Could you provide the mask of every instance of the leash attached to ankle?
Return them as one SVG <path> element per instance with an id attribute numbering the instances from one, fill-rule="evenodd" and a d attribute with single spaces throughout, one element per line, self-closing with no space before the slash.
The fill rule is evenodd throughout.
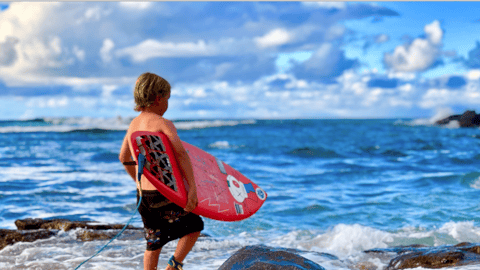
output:
<path id="1" fill-rule="evenodd" d="M 168 264 L 169 265 L 175 269 L 179 270 L 183 270 L 183 264 L 177 261 L 176 261 L 174 256 L 173 256 L 169 259 Z"/>

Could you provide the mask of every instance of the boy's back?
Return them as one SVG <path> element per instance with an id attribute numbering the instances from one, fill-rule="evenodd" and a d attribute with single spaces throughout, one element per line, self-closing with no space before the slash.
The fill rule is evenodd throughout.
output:
<path id="1" fill-rule="evenodd" d="M 126 138 L 130 138 L 133 133 L 137 131 L 141 131 L 162 132 L 168 136 L 167 134 L 176 133 L 176 130 L 172 130 L 173 123 L 166 119 L 161 116 L 154 113 L 150 113 L 142 112 L 141 114 L 133 119 L 127 131 Z M 144 176 L 141 180 L 142 190 L 157 190 Z M 128 146 L 131 154 L 133 152 L 133 148 L 129 139 L 128 141 Z"/>

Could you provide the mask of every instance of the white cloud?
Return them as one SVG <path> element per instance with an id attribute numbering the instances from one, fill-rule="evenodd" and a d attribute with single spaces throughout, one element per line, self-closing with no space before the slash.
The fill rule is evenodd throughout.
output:
<path id="1" fill-rule="evenodd" d="M 52 18 L 49 16 L 52 11 L 62 6 L 62 3 L 51 3 L 47 4 L 43 3 L 38 3 L 10 2 L 8 9 L 2 11 L 0 18 L 0 36 L 0 40 L 4 39 L 7 36 L 16 37 L 20 39 L 25 36 L 43 34 L 37 30 L 42 27 L 37 24 L 40 22 L 45 22 Z"/>
<path id="2" fill-rule="evenodd" d="M 76 56 L 78 60 L 83 61 L 85 60 L 85 51 L 79 48 L 79 47 L 75 45 L 73 48 L 73 52 L 75 56 Z"/>
<path id="3" fill-rule="evenodd" d="M 108 9 L 103 9 L 102 7 L 98 6 L 88 7 L 83 13 L 83 16 L 82 16 L 76 20 L 76 24 L 78 25 L 89 22 L 97 22 L 101 20 L 101 19 L 110 15 L 112 11 Z"/>
<path id="4" fill-rule="evenodd" d="M 256 43 L 258 47 L 263 48 L 274 47 L 282 45 L 289 43 L 293 38 L 294 40 L 294 35 L 286 30 L 281 28 L 277 28 L 272 30 L 263 36 L 261 37 L 254 38 L 255 42 Z"/>
<path id="5" fill-rule="evenodd" d="M 101 11 L 100 7 L 94 7 L 86 10 L 85 15 L 85 19 L 88 20 L 96 20 L 96 21 L 100 20 L 101 16 Z"/>
<path id="6" fill-rule="evenodd" d="M 104 63 L 108 63 L 111 62 L 112 58 L 111 52 L 115 46 L 114 42 L 110 39 L 105 39 L 103 42 L 102 48 L 100 50 L 100 56 L 102 60 Z"/>
<path id="7" fill-rule="evenodd" d="M 302 4 L 308 7 L 320 8 L 333 9 L 331 8 L 341 9 L 345 9 L 347 5 L 345 2 L 337 1 L 339 2 L 317 2 L 313 1 L 315 2 L 302 2 Z"/>
<path id="8" fill-rule="evenodd" d="M 430 24 L 426 25 L 424 28 L 424 30 L 427 35 L 428 40 L 433 44 L 437 45 L 441 43 L 443 36 L 443 31 L 440 26 L 440 22 L 436 20 Z"/>
<path id="9" fill-rule="evenodd" d="M 61 107 L 67 107 L 70 103 L 68 98 L 63 96 L 63 97 L 44 98 L 44 97 L 35 98 L 31 98 L 26 104 L 28 108 L 53 108 L 53 109 Z"/>
<path id="10" fill-rule="evenodd" d="M 278 74 L 261 78 L 250 84 L 245 83 L 213 82 L 201 84 L 181 84 L 174 87 L 172 98 L 183 101 L 174 109 L 194 115 L 190 106 L 194 106 L 195 110 L 203 109 L 212 112 L 209 117 L 222 117 L 226 109 L 236 112 L 231 115 L 239 115 L 260 118 L 277 117 L 281 118 L 310 117 L 391 117 L 392 108 L 399 109 L 410 109 L 418 104 L 417 98 L 422 89 L 413 88 L 411 84 L 401 84 L 395 89 L 369 88 L 367 85 L 372 76 L 379 76 L 372 73 L 359 74 L 353 70 L 349 70 L 339 77 L 337 84 L 325 84 L 309 81 L 301 80 L 290 74 Z M 285 87 L 278 87 L 275 83 L 280 81 L 285 83 Z"/>
<path id="11" fill-rule="evenodd" d="M 400 79 L 406 81 L 410 81 L 415 79 L 418 77 L 416 73 L 412 72 L 401 72 L 390 70 L 386 74 L 389 79 Z"/>
<path id="12" fill-rule="evenodd" d="M 50 44 L 49 44 L 52 51 L 54 55 L 60 55 L 62 53 L 61 40 L 57 35 L 50 40 Z"/>
<path id="13" fill-rule="evenodd" d="M 152 2 L 120 2 L 119 5 L 124 8 L 131 10 L 145 10 L 151 7 L 152 6 Z"/>
<path id="14" fill-rule="evenodd" d="M 435 21 L 427 25 L 423 28 L 428 38 L 416 38 L 411 44 L 403 45 L 396 47 L 393 53 L 386 53 L 384 56 L 384 62 L 386 66 L 394 71 L 407 72 L 425 71 L 434 65 L 441 55 L 441 51 L 443 32 L 438 21 Z"/>
<path id="15" fill-rule="evenodd" d="M 201 87 L 196 87 L 198 88 L 192 88 L 188 90 L 188 93 L 191 97 L 196 98 L 204 98 L 208 96 L 206 92 L 205 88 Z"/>
<path id="16" fill-rule="evenodd" d="M 55 85 L 69 86 L 75 88 L 82 88 L 91 86 L 106 85 L 113 85 L 117 84 L 122 85 L 129 85 L 134 83 L 138 76 L 109 77 L 86 77 L 88 78 L 71 76 L 72 77 L 65 77 L 42 75 L 27 75 L 29 76 L 16 77 L 11 80 L 4 78 L 4 80 L 8 85 L 13 86 L 27 86 L 44 85 L 57 86 Z"/>
<path id="17" fill-rule="evenodd" d="M 478 69 L 473 69 L 475 70 L 470 70 L 467 74 L 467 78 L 470 80 L 479 80 L 480 78 L 480 70 Z"/>
<path id="18" fill-rule="evenodd" d="M 111 97 L 112 93 L 119 88 L 118 87 L 117 85 L 103 85 L 102 88 L 102 97 L 108 98 Z"/>
<path id="19" fill-rule="evenodd" d="M 43 68 L 58 68 L 67 66 L 73 63 L 73 59 L 63 54 L 62 55 L 63 50 L 61 37 L 55 36 L 48 38 L 34 38 L 26 42 L 20 41 L 18 46 L 21 53 L 18 53 L 19 59 L 20 60 L 15 63 L 14 68 L 20 69 L 30 69 L 28 70 Z"/>
<path id="20" fill-rule="evenodd" d="M 19 82 L 22 77 L 29 76 L 34 73 L 44 73 L 48 68 L 57 69 L 73 64 L 75 57 L 66 53 L 64 40 L 60 34 L 62 28 L 69 24 L 67 19 L 62 18 L 63 21 L 56 23 L 55 13 L 66 6 L 62 3 L 13 3 L 12 1 L 7 9 L 2 11 L 0 18 L 0 40 L 7 40 L 7 45 L 3 44 L 2 49 L 10 49 L 2 52 L 8 54 L 7 60 L 11 60 L 7 67 L 0 65 L 0 79 Z"/>
<path id="21" fill-rule="evenodd" d="M 419 106 L 422 108 L 426 108 L 433 109 L 441 107 L 457 106 L 461 104 L 466 105 L 476 105 L 480 104 L 480 89 L 477 84 L 476 87 L 470 88 L 468 87 L 464 90 L 453 90 L 442 88 L 434 88 L 428 89 L 419 102 Z"/>
<path id="22" fill-rule="evenodd" d="M 409 92 L 413 91 L 413 87 L 412 84 L 408 83 L 403 85 L 402 85 L 397 88 L 400 90 L 400 91 L 408 93 Z"/>
<path id="23" fill-rule="evenodd" d="M 142 62 L 151 58 L 162 57 L 186 57 L 203 56 L 214 55 L 217 49 L 214 45 L 209 45 L 203 40 L 199 40 L 195 43 L 191 42 L 176 43 L 172 42 L 162 42 L 152 39 L 148 39 L 135 46 L 125 48 L 116 51 L 116 55 L 120 57 L 123 56 L 130 56 L 134 62 Z"/>

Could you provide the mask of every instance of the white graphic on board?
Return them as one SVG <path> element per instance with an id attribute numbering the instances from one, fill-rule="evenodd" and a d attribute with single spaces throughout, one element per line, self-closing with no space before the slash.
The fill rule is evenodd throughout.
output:
<path id="1" fill-rule="evenodd" d="M 241 203 L 248 197 L 247 192 L 243 183 L 239 181 L 234 177 L 232 175 L 228 175 L 227 178 L 229 189 L 234 199 Z"/>

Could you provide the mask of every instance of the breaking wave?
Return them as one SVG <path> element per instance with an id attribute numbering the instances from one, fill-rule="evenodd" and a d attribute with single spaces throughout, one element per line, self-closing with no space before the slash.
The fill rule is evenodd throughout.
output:
<path id="1" fill-rule="evenodd" d="M 0 133 L 24 133 L 47 132 L 58 132 L 62 133 L 69 132 L 75 132 L 82 131 L 86 132 L 121 131 L 127 130 L 129 125 L 133 118 L 124 118 L 120 117 L 112 118 L 97 118 L 83 117 L 81 118 L 42 118 L 20 121 L 0 121 Z M 256 120 L 194 120 L 190 121 L 174 121 L 176 128 L 181 130 L 200 129 L 215 127 L 230 126 L 249 124 L 255 124 Z"/>

